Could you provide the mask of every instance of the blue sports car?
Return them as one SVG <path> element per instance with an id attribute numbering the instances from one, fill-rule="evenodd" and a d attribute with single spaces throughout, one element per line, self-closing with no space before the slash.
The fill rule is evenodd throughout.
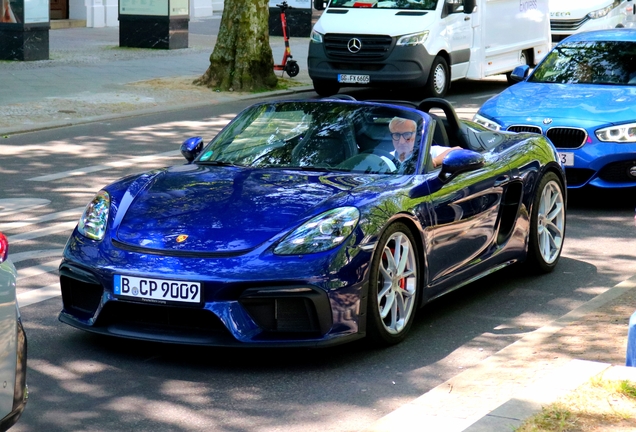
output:
<path id="1" fill-rule="evenodd" d="M 513 71 L 512 78 L 521 81 L 489 100 L 481 108 L 473 120 L 495 130 L 541 133 L 548 137 L 556 147 L 565 168 L 568 188 L 579 188 L 588 185 L 600 188 L 613 188 L 636 187 L 636 29 L 615 29 L 580 33 L 569 37 L 554 47 L 530 75 L 528 66 L 522 66 Z"/>
<path id="2" fill-rule="evenodd" d="M 415 106 L 337 99 L 259 103 L 244 110 L 205 146 L 200 136 L 188 139 L 180 146 L 187 163 L 127 177 L 103 188 L 87 206 L 65 248 L 59 271 L 63 302 L 60 320 L 80 329 L 113 336 L 173 343 L 225 346 L 317 346 L 338 344 L 367 336 L 375 344 L 393 344 L 405 339 L 418 308 L 439 296 L 519 261 L 541 272 L 552 271 L 559 259 L 565 234 L 566 212 L 565 176 L 552 143 L 537 134 L 496 133 L 473 122 L 460 121 L 448 101 L 430 98 Z M 430 146 L 449 147 L 441 165 L 433 167 Z"/>

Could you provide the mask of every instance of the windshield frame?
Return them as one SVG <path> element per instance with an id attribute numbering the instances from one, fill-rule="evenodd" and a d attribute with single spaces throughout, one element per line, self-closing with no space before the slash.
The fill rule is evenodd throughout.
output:
<path id="1" fill-rule="evenodd" d="M 335 100 L 302 100 L 264 102 L 250 106 L 240 113 L 209 142 L 192 163 L 200 165 L 208 165 L 327 172 L 347 172 L 369 174 L 416 174 L 422 172 L 427 148 L 426 138 L 430 129 L 431 117 L 413 108 L 384 104 Z M 407 163 L 401 162 L 392 167 L 388 160 L 395 151 L 388 126 L 393 117 L 402 117 L 416 122 L 413 152 Z M 388 164 L 387 169 L 378 158 Z"/>

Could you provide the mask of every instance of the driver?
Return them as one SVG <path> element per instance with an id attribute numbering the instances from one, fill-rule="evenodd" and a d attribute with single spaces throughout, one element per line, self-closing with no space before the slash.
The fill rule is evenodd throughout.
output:
<path id="1" fill-rule="evenodd" d="M 394 151 L 390 153 L 402 164 L 412 156 L 415 142 L 416 132 L 416 121 L 398 117 L 394 117 L 389 124 L 389 128 L 394 148 Z M 430 151 L 434 167 L 440 166 L 445 156 L 452 151 L 461 148 L 457 146 L 451 148 L 437 145 L 432 145 Z"/>

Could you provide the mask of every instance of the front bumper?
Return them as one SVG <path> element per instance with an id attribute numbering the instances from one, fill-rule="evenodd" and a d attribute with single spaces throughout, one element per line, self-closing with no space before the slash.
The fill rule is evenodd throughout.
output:
<path id="1" fill-rule="evenodd" d="M 202 258 L 150 255 L 116 248 L 106 239 L 101 246 L 74 233 L 67 246 L 60 269 L 63 309 L 59 316 L 60 321 L 86 331 L 120 337 L 170 343 L 217 346 L 323 346 L 344 343 L 364 336 L 364 312 L 366 308 L 366 275 L 370 254 L 346 246 L 311 258 L 304 256 L 279 257 L 271 255 Z M 160 304 L 119 297 L 113 293 L 113 279 L 115 274 L 162 279 L 197 281 L 203 283 L 201 304 Z M 336 269 L 334 262 L 346 264 Z"/>
<path id="2" fill-rule="evenodd" d="M 379 58 L 369 59 L 360 58 L 354 54 L 334 56 L 327 52 L 326 44 L 313 42 L 309 43 L 308 62 L 308 71 L 311 79 L 315 81 L 338 82 L 339 74 L 362 75 L 369 75 L 369 83 L 364 86 L 385 87 L 421 87 L 426 84 L 435 55 L 431 55 L 423 46 L 395 46 L 395 40 L 385 54 Z M 354 86 L 357 84 L 338 83 L 342 86 Z"/>
<path id="3" fill-rule="evenodd" d="M 561 153 L 570 152 L 574 154 L 574 166 L 565 168 L 569 188 L 580 188 L 588 185 L 600 188 L 629 188 L 636 187 L 636 177 L 630 173 L 630 169 L 636 166 L 636 144 L 595 143 L 586 145 L 579 149 L 556 149 Z"/>

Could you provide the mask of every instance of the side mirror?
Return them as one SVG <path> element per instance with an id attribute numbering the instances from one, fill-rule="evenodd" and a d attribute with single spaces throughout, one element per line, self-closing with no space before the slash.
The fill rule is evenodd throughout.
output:
<path id="1" fill-rule="evenodd" d="M 530 67 L 527 65 L 523 65 L 521 66 L 517 66 L 512 72 L 510 76 L 510 79 L 515 82 L 520 82 L 525 80 L 528 76 Z"/>
<path id="2" fill-rule="evenodd" d="M 459 149 L 451 152 L 444 158 L 441 171 L 439 177 L 441 181 L 445 182 L 449 180 L 453 177 L 461 173 L 475 170 L 484 166 L 484 158 L 482 154 L 471 150 Z"/>
<path id="3" fill-rule="evenodd" d="M 321 11 L 325 9 L 325 1 L 323 0 L 314 0 L 313 3 L 314 9 Z"/>
<path id="4" fill-rule="evenodd" d="M 181 153 L 188 162 L 189 163 L 191 162 L 199 155 L 203 148 L 203 138 L 198 136 L 186 139 L 181 145 L 180 149 Z"/>
<path id="5" fill-rule="evenodd" d="M 474 0 L 464 0 L 464 13 L 467 14 L 472 14 L 474 10 L 476 3 L 476 1 Z"/>

